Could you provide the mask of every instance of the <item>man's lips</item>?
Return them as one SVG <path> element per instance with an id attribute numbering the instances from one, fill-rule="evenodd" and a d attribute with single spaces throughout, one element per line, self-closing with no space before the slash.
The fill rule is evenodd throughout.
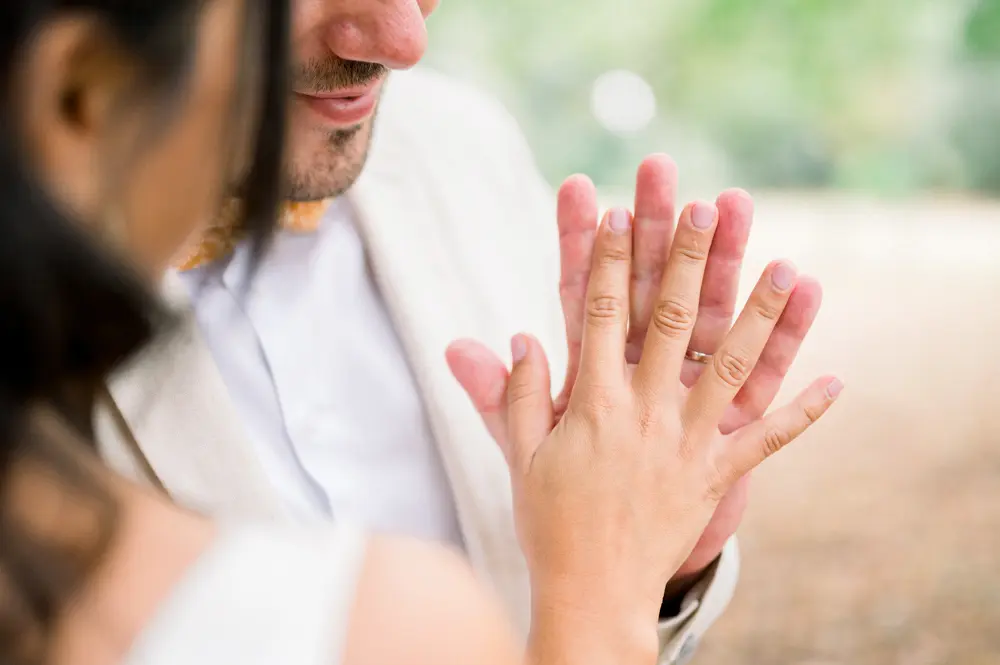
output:
<path id="1" fill-rule="evenodd" d="M 366 119 L 373 112 L 383 80 L 380 79 L 364 86 L 320 92 L 295 92 L 296 96 L 314 111 L 332 124 L 343 127 L 356 125 Z"/>

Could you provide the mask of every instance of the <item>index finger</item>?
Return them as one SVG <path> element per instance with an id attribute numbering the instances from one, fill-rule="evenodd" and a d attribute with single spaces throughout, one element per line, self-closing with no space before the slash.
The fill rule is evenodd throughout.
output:
<path id="1" fill-rule="evenodd" d="M 628 312 L 628 292 L 631 257 L 631 213 L 625 209 L 615 208 L 606 213 L 595 243 L 591 274 L 587 290 L 579 373 L 579 380 L 592 387 L 613 388 L 625 379 L 624 347 Z M 579 390 L 573 389 L 573 399 L 579 395 Z"/>

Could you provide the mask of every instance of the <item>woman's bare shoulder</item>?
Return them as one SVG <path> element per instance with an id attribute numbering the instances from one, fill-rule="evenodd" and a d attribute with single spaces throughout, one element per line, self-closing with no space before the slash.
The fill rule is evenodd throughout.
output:
<path id="1" fill-rule="evenodd" d="M 463 665 L 473 660 L 484 665 L 516 665 L 520 659 L 512 634 L 496 602 L 476 579 L 461 556 L 442 547 L 405 539 L 367 536 L 349 527 L 318 526 L 306 528 L 272 526 L 223 530 L 158 611 L 131 652 L 127 665 L 153 665 L 239 662 L 243 665 L 363 665 Z"/>
<path id="2" fill-rule="evenodd" d="M 367 556 L 359 581 L 343 665 L 380 665 L 391 662 L 409 665 L 463 665 L 472 662 L 488 665 L 516 665 L 522 661 L 512 631 L 496 600 L 475 577 L 466 561 L 460 554 L 436 545 L 396 538 L 375 538 L 369 543 Z"/>

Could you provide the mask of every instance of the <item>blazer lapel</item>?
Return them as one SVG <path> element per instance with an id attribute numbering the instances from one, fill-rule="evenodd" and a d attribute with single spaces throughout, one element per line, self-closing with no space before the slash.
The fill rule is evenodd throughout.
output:
<path id="1" fill-rule="evenodd" d="M 514 535 L 509 479 L 505 462 L 465 394 L 451 374 L 443 357 L 448 344 L 461 336 L 483 339 L 489 327 L 449 253 L 442 219 L 446 212 L 435 197 L 435 186 L 421 165 L 407 163 L 406 136 L 393 135 L 396 128 L 383 116 L 364 174 L 347 194 L 359 219 L 374 274 L 411 364 L 455 498 L 467 552 L 474 566 L 488 576 L 518 616 L 526 616 L 527 591 L 525 566 Z"/>
<path id="2" fill-rule="evenodd" d="M 241 517 L 278 518 L 285 514 L 279 499 L 247 442 L 247 436 L 209 351 L 200 336 L 196 322 L 184 306 L 187 297 L 179 280 L 173 274 L 166 281 L 166 296 L 174 303 L 180 303 L 181 323 L 172 335 L 149 348 L 109 382 L 109 391 L 129 432 L 111 431 L 106 417 L 101 428 L 104 437 L 116 438 L 110 453 L 121 463 L 123 447 L 129 447 L 128 437 L 132 439 L 158 480 L 172 497 L 183 505 L 225 518 Z"/>

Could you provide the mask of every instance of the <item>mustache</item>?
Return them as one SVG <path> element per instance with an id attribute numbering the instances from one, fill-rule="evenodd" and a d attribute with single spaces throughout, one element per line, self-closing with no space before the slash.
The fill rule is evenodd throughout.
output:
<path id="1" fill-rule="evenodd" d="M 380 64 L 331 58 L 331 59 L 309 61 L 297 67 L 293 77 L 295 90 L 307 90 L 313 92 L 333 92 L 339 89 L 365 85 L 388 74 L 388 68 Z"/>

